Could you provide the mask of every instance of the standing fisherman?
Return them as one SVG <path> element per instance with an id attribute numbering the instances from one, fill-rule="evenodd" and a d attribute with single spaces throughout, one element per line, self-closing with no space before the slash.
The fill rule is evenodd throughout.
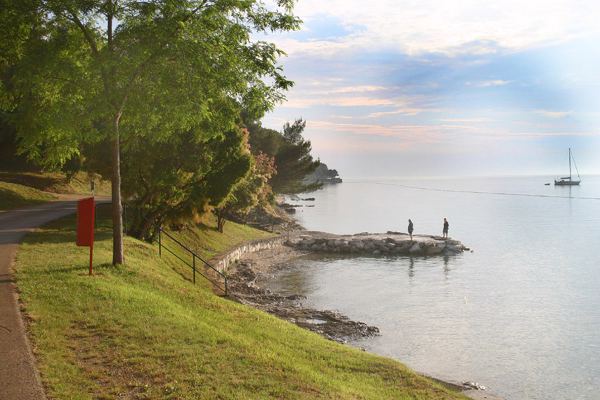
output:
<path id="1" fill-rule="evenodd" d="M 408 221 L 409 222 L 408 227 L 408 232 L 410 236 L 411 241 L 412 240 L 412 236 L 414 228 L 413 223 L 410 218 Z"/>
<path id="2" fill-rule="evenodd" d="M 449 224 L 446 218 L 444 218 L 443 229 L 443 238 L 447 239 L 448 237 Z"/>

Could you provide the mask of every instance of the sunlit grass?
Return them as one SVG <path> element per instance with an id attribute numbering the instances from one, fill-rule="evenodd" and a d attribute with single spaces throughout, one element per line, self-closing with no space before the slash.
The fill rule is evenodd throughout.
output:
<path id="1" fill-rule="evenodd" d="M 74 217 L 63 219 L 27 236 L 18 254 L 17 281 L 30 323 L 31 335 L 42 376 L 52 399 L 110 399 L 119 398 L 150 399 L 301 399 L 312 398 L 335 399 L 454 399 L 463 398 L 415 374 L 399 363 L 333 342 L 262 312 L 214 295 L 208 282 L 200 281 L 195 286 L 173 270 L 181 268 L 169 257 L 158 258 L 156 246 L 129 238 L 125 238 L 126 264 L 120 267 L 111 266 L 110 222 L 106 211 L 100 211 L 95 252 L 96 276 L 87 276 L 88 249 L 75 247 Z M 267 234 L 228 222 L 224 236 L 208 227 L 189 232 L 179 232 L 187 242 L 206 239 L 206 244 L 197 246 L 206 255 L 221 251 L 239 241 Z"/>
<path id="2" fill-rule="evenodd" d="M 12 171 L 0 171 L 0 181 L 14 183 L 26 186 L 47 192 L 56 193 L 87 194 L 91 194 L 90 181 L 89 176 L 83 172 L 78 172 L 68 179 L 64 173 L 58 172 L 34 172 Z M 98 195 L 109 195 L 111 191 L 111 186 L 110 181 L 100 179 L 100 176 L 95 176 L 95 193 Z"/>
<path id="3" fill-rule="evenodd" d="M 34 205 L 49 201 L 56 198 L 52 195 L 30 187 L 17 184 L 0 181 L 0 210 L 7 210 Z"/>

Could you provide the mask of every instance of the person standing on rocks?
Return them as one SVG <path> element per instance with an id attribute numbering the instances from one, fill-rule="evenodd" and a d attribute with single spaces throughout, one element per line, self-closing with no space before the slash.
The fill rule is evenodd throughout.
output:
<path id="1" fill-rule="evenodd" d="M 448 237 L 449 224 L 446 218 L 444 218 L 443 229 L 443 238 L 447 239 Z"/>
<path id="2" fill-rule="evenodd" d="M 411 241 L 413 238 L 412 236 L 414 228 L 413 223 L 411 220 L 412 219 L 408 219 L 408 232 L 410 236 Z"/>

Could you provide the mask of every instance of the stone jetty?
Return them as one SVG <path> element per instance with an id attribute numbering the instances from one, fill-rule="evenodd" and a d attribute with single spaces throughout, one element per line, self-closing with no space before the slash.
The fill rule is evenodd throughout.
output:
<path id="1" fill-rule="evenodd" d="M 421 256 L 454 255 L 470 250 L 459 241 L 452 239 L 445 239 L 440 236 L 420 235 L 413 235 L 412 241 L 408 234 L 398 232 L 376 233 L 360 233 L 352 235 L 338 235 L 321 232 L 305 231 L 288 239 L 284 244 L 299 250 L 320 253 L 329 253 L 380 256 Z"/>

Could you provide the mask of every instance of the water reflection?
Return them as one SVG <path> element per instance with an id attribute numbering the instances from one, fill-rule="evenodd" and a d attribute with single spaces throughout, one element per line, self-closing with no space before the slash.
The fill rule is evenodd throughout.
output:
<path id="1" fill-rule="evenodd" d="M 444 268 L 444 274 L 446 281 L 448 278 L 448 276 L 450 271 L 449 264 L 450 257 L 449 255 L 445 255 L 443 256 Z"/>

